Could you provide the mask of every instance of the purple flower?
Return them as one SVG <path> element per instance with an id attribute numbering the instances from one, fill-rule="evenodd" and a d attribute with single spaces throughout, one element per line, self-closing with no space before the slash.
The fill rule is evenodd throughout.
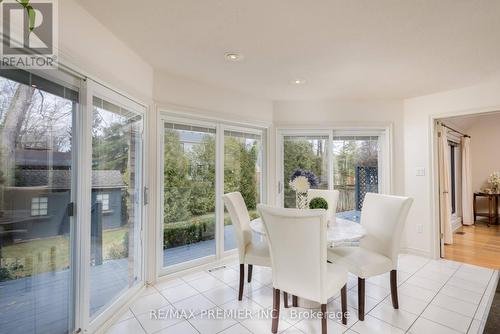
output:
<path id="1" fill-rule="evenodd" d="M 290 178 L 290 181 L 292 181 L 299 176 L 303 176 L 306 177 L 311 187 L 314 187 L 318 185 L 318 180 L 314 173 L 311 172 L 311 171 L 300 169 L 296 169 L 292 174 Z"/>

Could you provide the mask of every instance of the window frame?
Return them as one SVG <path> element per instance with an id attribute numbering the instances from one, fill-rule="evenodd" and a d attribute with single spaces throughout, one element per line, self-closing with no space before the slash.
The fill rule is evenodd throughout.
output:
<path id="1" fill-rule="evenodd" d="M 110 206 L 110 193 L 97 193 L 96 196 L 96 201 L 101 201 L 102 206 L 102 210 L 105 212 L 111 211 Z"/>
<path id="2" fill-rule="evenodd" d="M 354 125 L 334 126 L 324 127 L 311 125 L 306 127 L 284 126 L 276 128 L 276 174 L 277 178 L 276 183 L 276 203 L 283 208 L 284 204 L 284 155 L 284 136 L 329 135 L 328 148 L 328 189 L 332 190 L 334 185 L 333 174 L 333 137 L 340 136 L 379 136 L 379 141 L 380 153 L 378 157 L 379 163 L 379 192 L 385 194 L 393 194 L 393 125 L 391 123 L 384 126 L 376 125 L 368 125 L 364 126 Z"/>
<path id="3" fill-rule="evenodd" d="M 43 217 L 48 216 L 48 196 L 36 196 L 31 198 L 31 217 Z M 45 208 L 41 208 L 42 201 L 40 200 L 45 199 Z M 34 204 L 38 206 L 38 208 L 34 208 Z M 34 211 L 38 212 L 34 214 Z M 44 210 L 44 213 L 41 211 Z"/>
<path id="4" fill-rule="evenodd" d="M 159 112 L 158 133 L 160 138 L 157 152 L 159 158 L 157 164 L 157 182 L 160 188 L 159 192 L 158 201 L 156 232 L 156 261 L 157 267 L 156 276 L 160 277 L 191 268 L 200 266 L 222 260 L 237 253 L 237 249 L 224 251 L 224 204 L 222 198 L 224 191 L 224 130 L 261 134 L 262 142 L 262 162 L 263 168 L 261 190 L 261 199 L 262 203 L 267 203 L 268 199 L 268 190 L 267 183 L 269 167 L 268 162 L 269 143 L 268 136 L 271 125 L 257 124 L 250 124 L 222 118 L 211 118 L 160 107 Z M 164 168 L 163 164 L 164 144 L 164 137 L 163 131 L 165 123 L 172 123 L 216 128 L 216 185 L 215 189 L 216 197 L 216 224 L 215 241 L 216 247 L 215 254 L 167 267 L 163 267 L 163 222 L 164 182 L 163 178 Z"/>

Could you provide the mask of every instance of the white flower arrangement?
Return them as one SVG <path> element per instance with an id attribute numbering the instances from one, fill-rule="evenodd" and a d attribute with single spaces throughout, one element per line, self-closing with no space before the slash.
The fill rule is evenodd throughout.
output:
<path id="1" fill-rule="evenodd" d="M 299 193 L 306 193 L 310 188 L 310 184 L 308 179 L 304 176 L 299 176 L 290 181 L 290 187 L 295 191 Z"/>
<path id="2" fill-rule="evenodd" d="M 500 176 L 499 172 L 494 172 L 489 176 L 488 180 L 488 184 L 489 182 L 492 186 L 497 187 L 500 185 Z"/>

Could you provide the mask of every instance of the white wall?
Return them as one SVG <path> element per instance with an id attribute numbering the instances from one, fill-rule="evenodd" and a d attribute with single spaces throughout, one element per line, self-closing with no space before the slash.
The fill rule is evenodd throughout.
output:
<path id="1" fill-rule="evenodd" d="M 405 248 L 412 252 L 435 257 L 439 256 L 439 246 L 437 242 L 438 230 L 438 222 L 435 209 L 436 201 L 432 181 L 433 176 L 432 159 L 433 150 L 431 136 L 434 129 L 431 121 L 433 117 L 444 117 L 499 110 L 500 102 L 500 79 L 492 80 L 473 86 L 415 98 L 409 99 L 404 102 L 404 128 L 405 194 L 414 198 L 414 203 L 409 215 L 405 232 Z M 416 168 L 425 168 L 426 176 L 416 176 Z M 418 233 L 419 225 L 422 229 L 422 233 Z"/>
<path id="2" fill-rule="evenodd" d="M 487 182 L 489 175 L 495 171 L 500 171 L 500 156 L 497 152 L 500 142 L 500 113 L 490 113 L 492 114 L 481 115 L 474 119 L 471 126 L 467 127 L 466 131 L 471 137 L 471 153 L 472 189 L 474 193 L 485 187 L 492 187 Z M 478 201 L 478 211 L 483 212 L 487 212 L 488 208 L 488 204 L 486 198 L 480 198 Z"/>
<path id="3" fill-rule="evenodd" d="M 479 117 L 474 121 L 473 125 L 466 130 L 471 137 L 471 153 L 472 187 L 474 192 L 478 191 L 485 187 L 490 187 L 487 181 L 490 174 L 495 171 L 500 171 L 500 154 L 497 153 L 500 146 L 500 113 L 495 113 L 490 115 L 483 115 Z"/>
<path id="4" fill-rule="evenodd" d="M 323 127 L 348 127 L 352 128 L 375 127 L 387 127 L 388 124 L 393 126 L 393 159 L 394 163 L 393 168 L 393 194 L 404 194 L 403 143 L 403 101 L 356 100 L 350 101 L 324 100 L 322 101 L 278 101 L 274 103 L 274 121 L 276 127 L 299 126 L 320 128 Z"/>
<path id="5" fill-rule="evenodd" d="M 273 119 L 273 106 L 271 101 L 265 99 L 257 98 L 234 91 L 214 86 L 173 74 L 155 71 L 154 76 L 154 99 L 161 109 L 169 109 L 189 112 L 211 117 L 220 117 L 237 121 L 259 122 L 263 124 L 270 124 Z"/>
<path id="6" fill-rule="evenodd" d="M 147 104 L 151 103 L 153 88 L 153 68 L 136 54 L 77 3 L 73 0 L 60 0 L 59 5 L 59 56 L 64 62 L 95 79 L 136 98 Z"/>

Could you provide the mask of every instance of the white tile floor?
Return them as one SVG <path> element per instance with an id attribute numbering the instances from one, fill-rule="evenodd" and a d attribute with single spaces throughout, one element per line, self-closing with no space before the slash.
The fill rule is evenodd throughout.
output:
<path id="1" fill-rule="evenodd" d="M 348 305 L 351 316 L 346 327 L 336 319 L 328 320 L 328 332 L 353 334 L 378 333 L 406 333 L 419 334 L 448 333 L 481 333 L 498 277 L 498 271 L 444 260 L 431 260 L 411 255 L 401 255 L 399 259 L 398 284 L 400 310 L 394 310 L 391 304 L 388 275 L 370 278 L 366 284 L 366 316 L 363 322 L 357 320 L 357 278 L 350 276 L 348 284 Z M 237 301 L 238 273 L 238 263 L 232 262 L 214 272 L 200 271 L 180 277 L 164 280 L 143 292 L 116 324 L 111 327 L 107 333 L 118 334 L 170 333 L 174 334 L 193 333 L 222 333 L 227 334 L 270 333 L 271 320 L 260 317 L 272 304 L 271 269 L 254 267 L 254 282 L 245 285 L 245 299 L 241 302 Z M 297 318 L 290 313 L 301 309 L 282 309 L 279 331 L 286 334 L 303 333 L 320 333 L 321 325 L 320 320 Z M 329 302 L 329 311 L 340 310 L 340 296 Z M 151 310 L 155 310 L 161 319 L 152 319 Z M 232 317 L 213 317 L 225 313 Z M 214 316 L 209 318 L 207 310 Z"/>

